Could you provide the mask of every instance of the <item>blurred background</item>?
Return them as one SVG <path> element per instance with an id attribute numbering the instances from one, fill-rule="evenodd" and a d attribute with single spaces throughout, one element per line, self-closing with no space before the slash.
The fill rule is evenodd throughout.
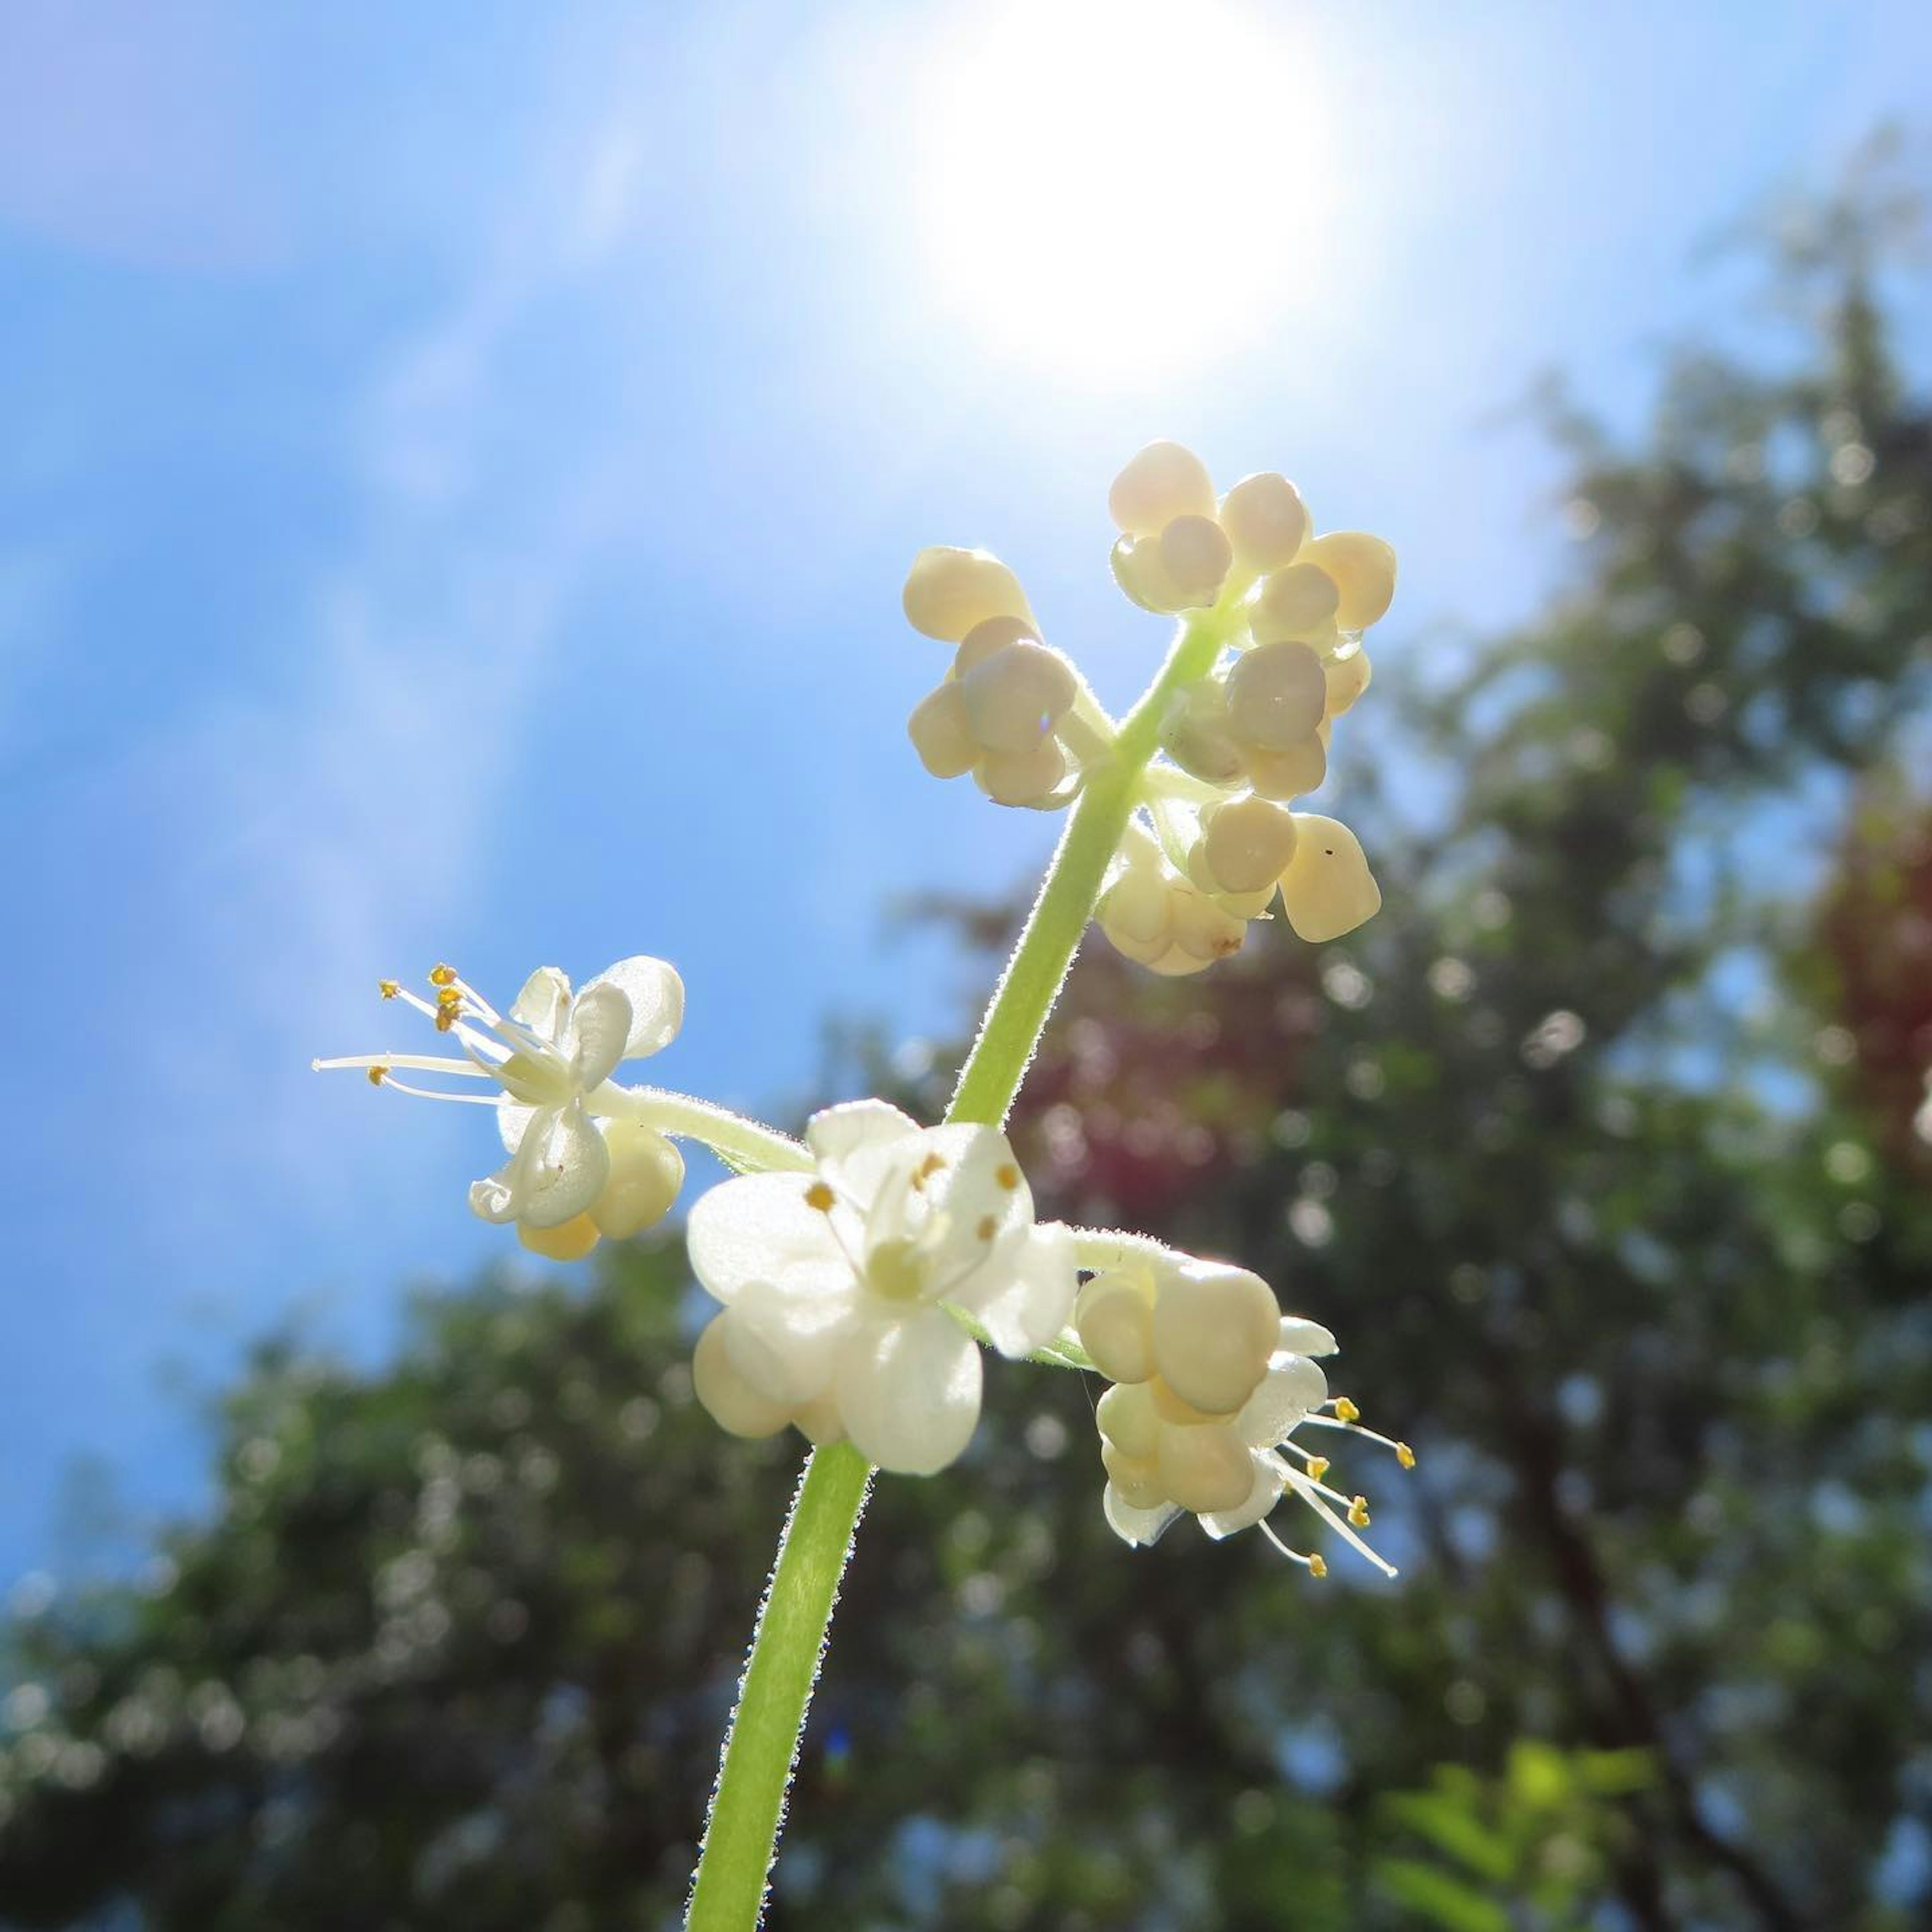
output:
<path id="1" fill-rule="evenodd" d="M 904 565 L 926 542 L 992 547 L 1111 703 L 1133 697 L 1164 640 L 1111 586 L 1106 484 L 1152 436 L 1298 478 L 1321 523 L 1388 536 L 1404 577 L 1324 808 L 1360 832 L 1386 893 L 1375 922 L 1322 949 L 1272 928 L 1198 981 L 1156 983 L 1094 942 L 1054 1022 L 1014 1131 L 1048 1212 L 1134 1225 L 1247 1262 L 1344 1340 L 1342 1387 L 1422 1456 L 1414 1475 L 1362 1468 L 1397 1582 L 1338 1561 L 1318 1586 L 1250 1538 L 1127 1552 L 1101 1524 L 1089 1389 L 1043 1369 L 1001 1374 L 974 1450 L 940 1481 L 887 1484 L 861 1538 L 808 1736 L 771 1922 L 791 1928 L 1907 1928 L 1931 1918 L 1932 1136 L 1932 348 L 1923 13 L 1905 4 L 1444 9 L 1250 5 L 458 7 L 323 12 L 14 0 L 0 16 L 0 818 L 12 860 L 15 1219 L 0 1411 L 0 1923 L 131 1928 L 589 1928 L 675 1923 L 742 1644 L 796 1464 L 792 1446 L 724 1442 L 690 1398 L 691 1292 L 674 1230 L 568 1271 L 532 1265 L 464 1210 L 488 1130 L 308 1069 L 310 1056 L 410 1046 L 374 986 L 449 957 L 486 990 L 650 950 L 684 972 L 690 1016 L 652 1077 L 780 1118 L 868 1090 L 933 1113 L 1056 828 L 922 776 L 902 727 L 944 660 L 898 613 Z"/>

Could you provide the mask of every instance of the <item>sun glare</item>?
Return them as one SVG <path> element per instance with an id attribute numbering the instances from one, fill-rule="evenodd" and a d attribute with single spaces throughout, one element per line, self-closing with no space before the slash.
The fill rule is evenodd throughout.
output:
<path id="1" fill-rule="evenodd" d="M 1285 295 L 1318 287 L 1324 174 L 1333 148 L 1310 52 L 1254 8 L 1214 0 L 1179 6 L 1127 0 L 1018 0 L 955 25 L 927 62 L 920 115 L 922 230 L 943 301 L 992 348 L 1072 378 L 1108 379 L 1225 353 L 1262 332 Z"/>

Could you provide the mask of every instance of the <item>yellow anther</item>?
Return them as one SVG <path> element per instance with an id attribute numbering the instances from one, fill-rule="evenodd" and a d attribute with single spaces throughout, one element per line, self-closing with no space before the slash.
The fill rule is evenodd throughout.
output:
<path id="1" fill-rule="evenodd" d="M 978 1224 L 976 1232 L 980 1242 L 990 1244 L 994 1238 L 998 1226 L 995 1218 L 988 1215 L 982 1217 Z"/>
<path id="2" fill-rule="evenodd" d="M 1307 1566 L 1312 1576 L 1318 1580 L 1325 1578 L 1328 1574 L 1328 1566 L 1324 1558 L 1318 1552 L 1310 1556 Z"/>
<path id="3" fill-rule="evenodd" d="M 440 1006 L 452 1009 L 459 1008 L 462 1000 L 462 994 L 453 986 L 444 986 L 440 988 L 436 994 L 437 1004 Z"/>
<path id="4" fill-rule="evenodd" d="M 1371 1519 L 1365 1496 L 1358 1494 L 1352 1502 L 1347 1514 L 1349 1523 L 1354 1528 L 1364 1528 L 1370 1526 Z"/>
<path id="5" fill-rule="evenodd" d="M 1336 1398 L 1334 1404 L 1334 1413 L 1338 1419 L 1346 1423 L 1352 1423 L 1358 1420 L 1360 1412 L 1357 1406 L 1348 1398 L 1344 1396 Z"/>
<path id="6" fill-rule="evenodd" d="M 922 1192 L 926 1183 L 931 1177 L 944 1170 L 946 1163 L 943 1157 L 935 1152 L 930 1152 L 910 1178 L 910 1184 L 915 1192 Z"/>
<path id="7" fill-rule="evenodd" d="M 1021 1179 L 1019 1170 L 1012 1163 L 1006 1163 L 996 1169 L 994 1178 L 998 1184 L 1003 1189 L 1010 1191 L 1018 1189 Z"/>
<path id="8" fill-rule="evenodd" d="M 457 1009 L 453 1006 L 440 1005 L 434 1017 L 434 1026 L 440 1033 L 447 1033 L 452 1030 L 457 1022 L 458 1016 Z"/>
<path id="9" fill-rule="evenodd" d="M 428 976 L 430 983 L 440 988 L 447 988 L 453 986 L 458 976 L 454 968 L 446 964 L 440 964 L 432 968 Z"/>
<path id="10" fill-rule="evenodd" d="M 400 991 L 399 982 L 394 980 L 387 978 L 379 980 L 379 993 L 384 1000 L 392 1000 L 398 996 Z"/>
<path id="11" fill-rule="evenodd" d="M 1311 1458 L 1306 1466 L 1306 1472 L 1311 1479 L 1319 1482 L 1331 1466 L 1329 1459 L 1317 1456 Z"/>
<path id="12" fill-rule="evenodd" d="M 373 1066 L 367 1070 L 367 1076 L 370 1085 L 380 1087 L 383 1082 L 389 1070 L 382 1066 Z"/>
<path id="13" fill-rule="evenodd" d="M 829 1213 L 835 1204 L 836 1197 L 831 1187 L 823 1180 L 815 1180 L 807 1188 L 805 1197 L 807 1204 L 820 1213 Z"/>
<path id="14" fill-rule="evenodd" d="M 1412 1470 L 1416 1466 L 1417 1457 L 1413 1450 L 1406 1442 L 1399 1442 L 1395 1445 L 1396 1454 L 1400 1466 L 1405 1470 Z"/>

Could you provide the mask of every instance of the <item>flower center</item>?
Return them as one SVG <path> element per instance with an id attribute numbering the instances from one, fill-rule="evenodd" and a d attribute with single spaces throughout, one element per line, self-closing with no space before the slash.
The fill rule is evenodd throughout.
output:
<path id="1" fill-rule="evenodd" d="M 928 1280 L 929 1256 L 916 1240 L 901 1238 L 882 1240 L 874 1246 L 867 1259 L 866 1276 L 867 1288 L 884 1300 L 898 1303 L 910 1303 L 924 1298 Z"/>

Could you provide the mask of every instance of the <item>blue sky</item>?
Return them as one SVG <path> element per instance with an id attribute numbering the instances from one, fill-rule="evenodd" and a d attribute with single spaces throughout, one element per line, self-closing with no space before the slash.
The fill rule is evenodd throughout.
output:
<path id="1" fill-rule="evenodd" d="M 1042 859 L 1054 828 L 920 773 L 902 722 L 944 662 L 898 615 L 904 566 L 922 542 L 986 543 L 1018 568 L 1048 630 L 1116 704 L 1133 695 L 1162 639 L 1110 586 L 1104 491 L 1120 461 L 1157 434 L 1191 442 L 1223 478 L 1280 466 L 1300 479 L 1322 521 L 1388 535 L 1405 573 L 1378 677 L 1526 609 L 1562 568 L 1548 457 L 1495 415 L 1553 364 L 1616 419 L 1641 406 L 1668 337 L 1729 318 L 1736 284 L 1686 262 L 1770 189 L 1822 182 L 1875 122 L 1918 109 L 1932 32 L 1910 5 L 1167 8 L 1082 7 L 478 5 L 320 10 L 14 0 L 0 18 L 0 820 L 10 856 L 16 1204 L 0 1398 L 0 1580 L 67 1558 L 60 1474 L 79 1454 L 101 1458 L 138 1516 L 194 1502 L 206 1448 L 182 1386 L 213 1387 L 248 1339 L 282 1322 L 367 1355 L 392 1335 L 400 1286 L 500 1252 L 462 1195 L 495 1153 L 487 1124 L 310 1074 L 310 1055 L 410 1045 L 374 982 L 449 957 L 492 989 L 548 961 L 581 975 L 638 950 L 673 958 L 690 988 L 688 1024 L 653 1076 L 747 1106 L 808 1094 L 826 1012 L 878 1012 L 907 1033 L 946 1023 L 976 988 L 933 946 L 891 941 L 881 912 L 895 893 L 1006 888 Z"/>

